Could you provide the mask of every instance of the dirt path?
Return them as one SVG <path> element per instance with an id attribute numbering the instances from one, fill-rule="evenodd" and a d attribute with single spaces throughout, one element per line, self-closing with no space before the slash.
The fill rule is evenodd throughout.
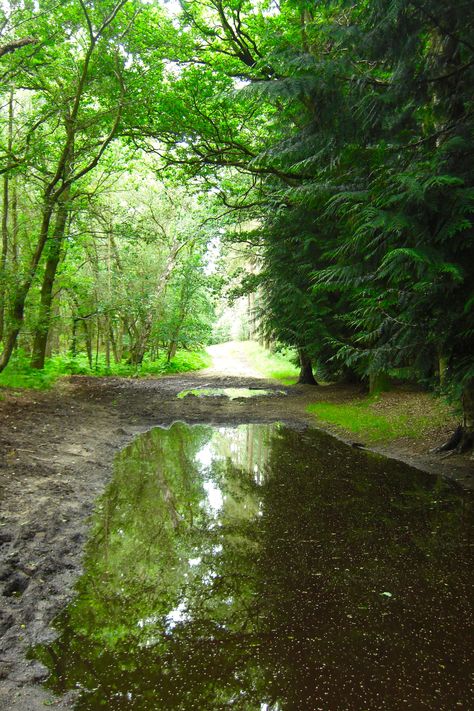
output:
<path id="1" fill-rule="evenodd" d="M 1 600 L 0 633 L 0 711 L 44 711 L 45 703 L 59 709 L 73 708 L 72 696 L 55 699 L 39 684 L 47 672 L 39 663 L 25 659 L 30 645 L 53 639 L 52 620 L 71 597 L 74 583 L 80 572 L 82 550 L 87 534 L 87 521 L 95 500 L 112 475 L 114 454 L 138 434 L 158 425 L 168 425 L 175 420 L 229 424 L 281 420 L 299 428 L 315 423 L 305 411 L 306 405 L 318 397 L 318 390 L 309 386 L 286 388 L 288 395 L 281 395 L 281 384 L 261 379 L 243 352 L 239 353 L 234 344 L 212 348 L 213 366 L 205 371 L 158 379 L 100 379 L 78 376 L 62 381 L 52 392 L 9 394 L 0 403 L 0 588 Z M 213 387 L 265 387 L 275 392 L 269 397 L 230 401 L 226 398 L 176 398 L 180 390 L 205 386 Z M 456 474 L 455 463 L 444 463 L 445 473 Z"/>
<path id="2" fill-rule="evenodd" d="M 212 366 L 205 370 L 201 371 L 203 377 L 213 377 L 254 378 L 261 378 L 262 376 L 251 362 L 248 353 L 247 343 L 230 342 L 228 343 L 214 345 L 208 348 L 213 360 Z"/>
<path id="3" fill-rule="evenodd" d="M 81 571 L 81 556 L 87 533 L 87 522 L 95 501 L 111 477 L 114 454 L 140 433 L 159 425 L 168 425 L 175 421 L 235 424 L 251 421 L 268 422 L 277 419 L 281 409 L 277 404 L 280 386 L 257 378 L 245 357 L 231 356 L 226 349 L 217 349 L 214 365 L 206 371 L 158 379 L 100 379 L 78 376 L 64 380 L 50 392 L 8 393 L 0 404 L 0 596 L 0 711 L 37 711 L 52 703 L 59 709 L 73 708 L 72 697 L 54 698 L 39 684 L 47 672 L 38 662 L 26 660 L 28 647 L 54 638 L 51 622 L 71 597 L 74 583 Z M 275 396 L 253 400 L 249 416 L 249 401 L 223 398 L 176 398 L 180 390 L 204 387 L 264 387 L 275 391 Z M 296 410 L 285 419 L 296 424 L 300 418 Z"/>

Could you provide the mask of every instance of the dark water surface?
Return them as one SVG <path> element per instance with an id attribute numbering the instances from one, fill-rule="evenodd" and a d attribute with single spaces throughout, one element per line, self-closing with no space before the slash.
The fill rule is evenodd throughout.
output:
<path id="1" fill-rule="evenodd" d="M 76 710 L 149 711 L 175 709 L 209 711 L 224 709 L 322 711 L 429 709 L 452 711 L 474 708 L 470 675 L 473 671 L 472 556 L 472 499 L 407 466 L 353 449 L 320 432 L 291 430 L 280 425 L 248 425 L 230 428 L 176 424 L 170 430 L 156 429 L 140 437 L 117 457 L 115 477 L 97 509 L 76 598 L 57 620 L 58 640 L 34 652 L 52 670 L 48 685 L 58 693 L 77 687 L 81 690 Z"/>

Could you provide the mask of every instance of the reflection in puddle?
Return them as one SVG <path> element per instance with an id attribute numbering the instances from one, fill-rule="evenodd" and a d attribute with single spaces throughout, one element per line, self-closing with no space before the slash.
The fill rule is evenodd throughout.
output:
<path id="1" fill-rule="evenodd" d="M 232 400 L 242 398 L 247 398 L 264 396 L 287 395 L 286 391 L 282 390 L 264 389 L 234 388 L 202 388 L 183 390 L 176 396 L 181 399 L 188 396 L 205 397 L 226 397 Z"/>
<path id="2" fill-rule="evenodd" d="M 117 457 L 115 476 L 96 513 L 76 598 L 57 620 L 58 640 L 34 652 L 52 670 L 48 685 L 57 692 L 80 689 L 75 708 L 84 711 L 222 710 L 230 708 L 261 711 L 324 711 L 474 708 L 468 680 L 472 670 L 472 554 L 467 535 L 472 531 L 471 500 L 415 470 L 351 448 L 317 431 L 297 432 L 278 425 L 250 425 L 234 428 L 190 427 L 177 422 L 170 430 L 156 429 L 139 438 Z"/>

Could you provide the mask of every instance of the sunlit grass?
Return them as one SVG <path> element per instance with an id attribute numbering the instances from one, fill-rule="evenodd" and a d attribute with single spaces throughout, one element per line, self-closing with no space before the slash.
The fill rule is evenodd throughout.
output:
<path id="1" fill-rule="evenodd" d="M 19 389 L 49 389 L 61 376 L 74 374 L 78 375 L 129 377 L 160 376 L 197 370 L 210 366 L 211 357 L 204 351 L 193 351 L 179 350 L 171 361 L 167 364 L 165 354 L 153 361 L 145 360 L 142 365 L 138 367 L 122 363 L 117 364 L 112 363 L 107 367 L 105 356 L 101 354 L 96 361 L 95 357 L 91 369 L 86 354 L 81 353 L 74 357 L 62 355 L 58 355 L 47 359 L 44 370 L 37 370 L 30 367 L 28 358 L 22 353 L 15 354 L 7 368 L 0 375 L 0 387 Z"/>
<path id="2" fill-rule="evenodd" d="M 299 373 L 299 368 L 293 363 L 291 359 L 296 354 L 288 349 L 283 353 L 273 353 L 266 349 L 256 342 L 251 341 L 242 344 L 253 366 L 261 373 L 263 377 L 276 379 L 286 385 L 294 384 L 297 381 Z"/>
<path id="3" fill-rule="evenodd" d="M 376 410 L 379 403 L 378 399 L 367 399 L 353 404 L 320 402 L 308 406 L 307 411 L 323 422 L 328 423 L 335 426 L 344 433 L 351 433 L 366 442 L 376 442 L 394 440 L 400 438 L 415 438 L 422 437 L 435 427 L 444 425 L 450 413 L 444 405 L 431 399 L 429 412 L 422 415 L 407 411 L 406 403 L 400 402 L 392 404 L 386 403 L 385 413 Z"/>

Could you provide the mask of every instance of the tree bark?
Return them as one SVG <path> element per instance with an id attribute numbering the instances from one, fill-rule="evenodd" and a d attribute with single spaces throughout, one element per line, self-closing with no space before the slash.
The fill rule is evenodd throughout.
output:
<path id="1" fill-rule="evenodd" d="M 84 318 L 82 322 L 84 330 L 86 349 L 88 360 L 89 366 L 92 370 L 93 361 L 92 344 L 92 338 L 89 325 Z"/>
<path id="2" fill-rule="evenodd" d="M 442 388 L 445 384 L 446 379 L 446 375 L 448 368 L 448 364 L 449 360 L 448 357 L 438 353 L 438 365 L 439 383 Z"/>
<path id="3" fill-rule="evenodd" d="M 301 368 L 298 380 L 298 384 L 304 384 L 317 385 L 317 382 L 314 377 L 312 367 L 312 362 L 306 351 L 302 348 L 298 348 L 299 359 Z"/>
<path id="4" fill-rule="evenodd" d="M 9 218 L 9 202 L 10 198 L 9 185 L 10 179 L 8 173 L 5 173 L 3 181 L 3 205 L 1 226 L 2 240 L 2 245 L 0 261 L 0 342 L 3 338 L 5 321 L 5 310 L 6 306 L 5 302 L 6 288 L 6 271 L 9 241 L 9 232 L 8 228 Z M 7 146 L 8 154 L 11 155 L 13 144 L 13 90 L 10 91 L 8 106 L 8 139 Z"/>
<path id="5" fill-rule="evenodd" d="M 13 52 L 21 48 L 29 45 L 38 43 L 38 39 L 31 37 L 27 37 L 14 40 L 6 44 L 0 46 L 0 57 Z"/>
<path id="6" fill-rule="evenodd" d="M 59 204 L 56 219 L 55 227 L 53 235 L 50 241 L 49 250 L 46 262 L 41 291 L 39 318 L 35 329 L 33 351 L 30 366 L 35 369 L 43 369 L 45 362 L 47 341 L 51 323 L 51 309 L 53 297 L 53 288 L 57 270 L 60 260 L 68 213 L 66 194 Z"/>
<path id="7" fill-rule="evenodd" d="M 146 351 L 151 333 L 155 313 L 151 307 L 147 314 L 139 337 L 131 350 L 129 363 L 136 366 L 141 365 Z M 155 301 L 158 305 L 159 300 L 163 295 L 174 270 L 179 252 L 186 246 L 187 242 L 179 243 L 176 238 L 173 244 L 167 259 L 166 265 L 156 289 L 155 296 Z"/>
<path id="8" fill-rule="evenodd" d="M 431 451 L 440 452 L 449 452 L 464 453 L 474 447 L 474 378 L 470 378 L 464 386 L 462 395 L 463 421 L 456 429 L 451 437 L 442 445 Z"/>
<path id="9" fill-rule="evenodd" d="M 3 204 L 1 226 L 2 240 L 2 244 L 0 260 L 0 341 L 3 340 L 4 327 L 5 309 L 6 279 L 6 271 L 8 247 L 8 220 L 9 198 L 9 179 L 8 174 L 5 174 L 3 180 Z"/>
<path id="10" fill-rule="evenodd" d="M 53 209 L 51 202 L 46 199 L 43 209 L 43 217 L 39 236 L 35 251 L 31 259 L 25 278 L 19 287 L 15 295 L 11 311 L 11 328 L 6 338 L 4 348 L 0 360 L 0 373 L 6 367 L 9 361 L 15 345 L 24 320 L 25 303 L 39 264 L 47 238 Z"/>
<path id="11" fill-rule="evenodd" d="M 176 355 L 177 349 L 177 340 L 171 340 L 168 346 L 167 355 L 167 363 L 170 363 L 171 359 Z"/>
<path id="12" fill-rule="evenodd" d="M 462 398 L 463 414 L 463 436 L 460 444 L 457 449 L 461 451 L 466 451 L 474 446 L 474 378 L 471 378 L 464 386 Z"/>
<path id="13" fill-rule="evenodd" d="M 74 358 L 77 353 L 77 329 L 78 319 L 75 315 L 72 318 L 72 323 L 71 342 L 69 351 L 70 355 Z"/>
<path id="14" fill-rule="evenodd" d="M 192 293 L 187 288 L 186 280 L 183 280 L 180 295 L 180 304 L 179 308 L 178 321 L 170 340 L 168 347 L 167 358 L 167 363 L 169 363 L 176 354 L 178 346 L 178 341 L 181 330 L 188 313 L 191 297 L 192 299 Z"/>
<path id="15" fill-rule="evenodd" d="M 120 356 L 115 335 L 112 323 L 109 322 L 109 334 L 110 342 L 112 349 L 113 356 L 115 364 L 119 363 L 121 359 L 121 354 Z"/>
<path id="16" fill-rule="evenodd" d="M 23 281 L 19 286 L 13 300 L 11 312 L 11 325 L 0 360 L 0 372 L 7 366 L 14 348 L 24 320 L 25 304 L 39 265 L 47 239 L 52 215 L 58 201 L 64 191 L 69 189 L 71 185 L 94 169 L 99 163 L 104 153 L 116 134 L 122 113 L 125 88 L 120 77 L 118 79 L 120 86 L 120 98 L 113 123 L 108 134 L 99 145 L 90 161 L 73 173 L 68 170 L 71 163 L 75 138 L 78 128 L 77 121 L 88 77 L 92 56 L 103 33 L 113 21 L 126 0 L 119 1 L 94 35 L 85 5 L 82 5 L 89 29 L 89 42 L 83 58 L 81 70 L 78 74 L 75 93 L 71 98 L 71 108 L 68 114 L 66 125 L 66 134 L 56 167 L 44 192 L 42 221 L 35 250 Z M 19 47 L 11 45 L 0 46 L 0 56 Z M 25 38 L 29 44 L 32 38 Z"/>
<path id="17" fill-rule="evenodd" d="M 11 241 L 12 263 L 16 268 L 19 260 L 19 255 L 18 236 L 19 232 L 18 217 L 18 199 L 17 192 L 16 177 L 13 176 L 11 180 L 11 192 L 12 196 L 11 203 L 11 216 L 12 220 L 11 225 Z"/>

